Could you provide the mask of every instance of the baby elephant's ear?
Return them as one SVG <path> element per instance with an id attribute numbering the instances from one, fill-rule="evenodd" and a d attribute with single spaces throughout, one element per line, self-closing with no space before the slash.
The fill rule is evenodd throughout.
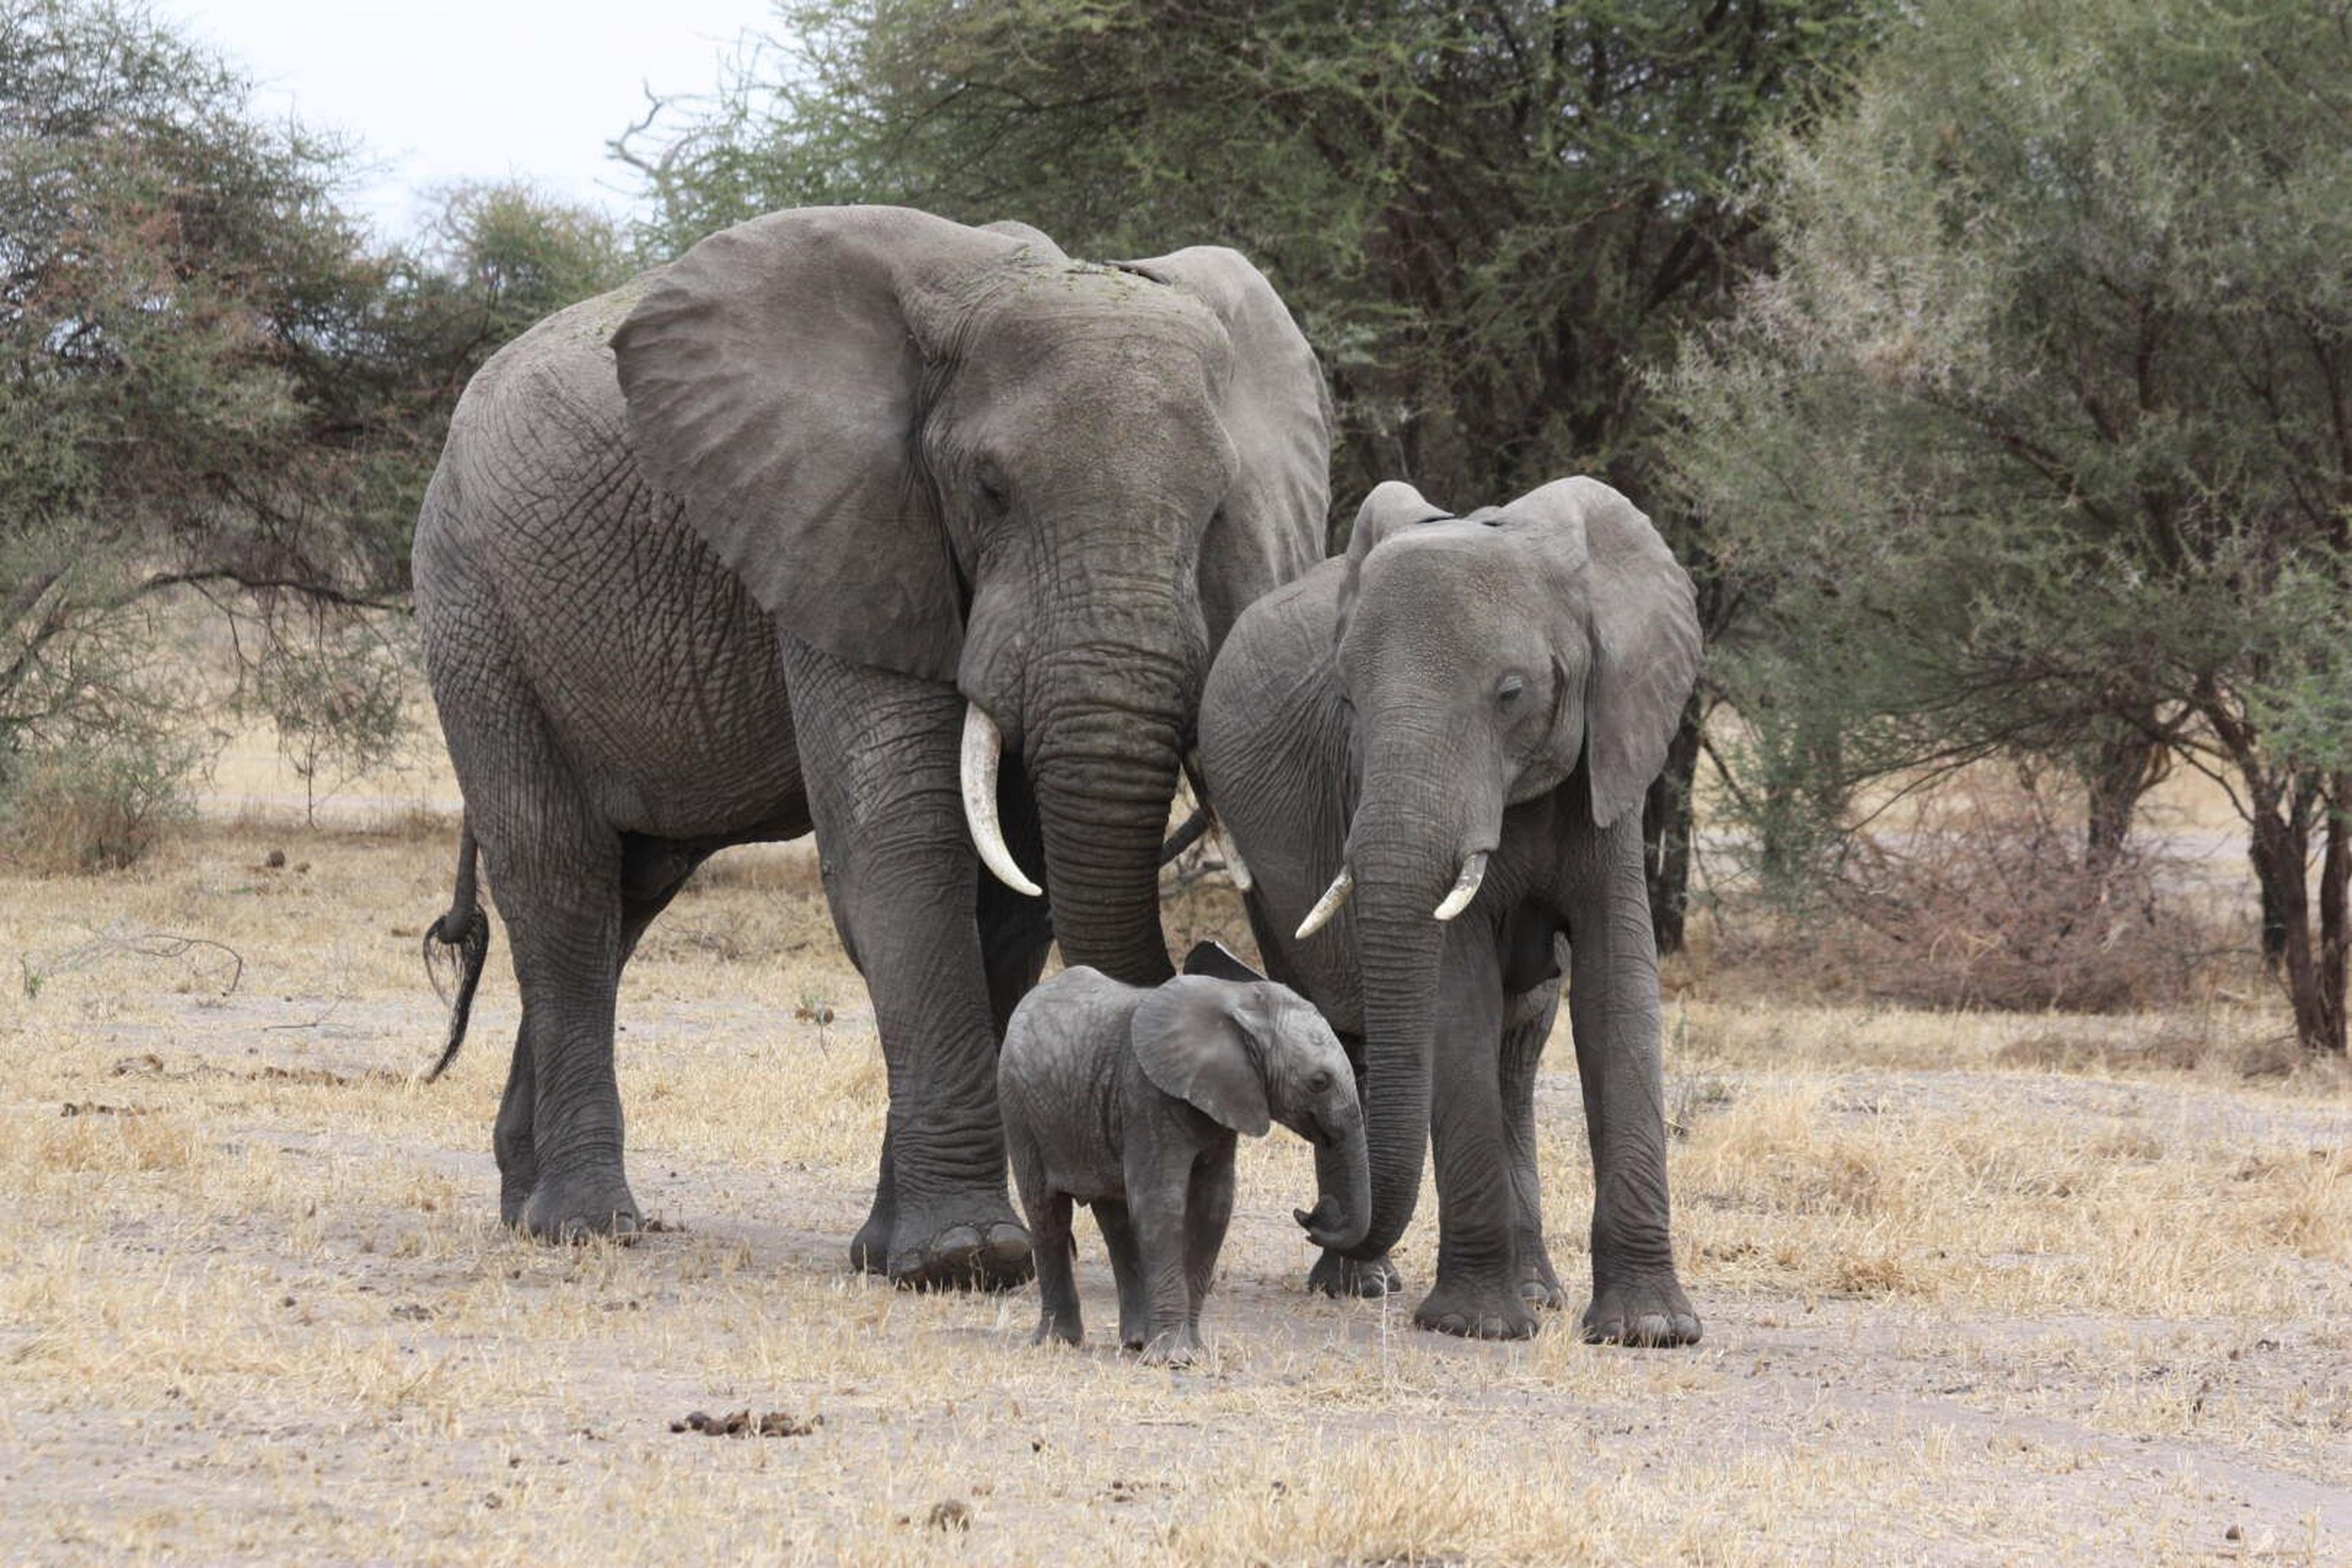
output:
<path id="1" fill-rule="evenodd" d="M 1267 977 L 1255 970 L 1214 938 L 1201 940 L 1188 953 L 1181 971 L 1186 975 L 1202 975 L 1244 984 L 1265 982 Z"/>
<path id="2" fill-rule="evenodd" d="M 1204 976 L 1189 975 L 1173 978 L 1151 991 L 1137 1007 L 1131 1025 L 1131 1040 L 1148 1079 L 1165 1093 L 1184 1100 L 1228 1129 L 1252 1137 L 1264 1135 L 1271 1126 L 1263 1075 L 1250 1048 L 1250 1035 L 1240 1009 L 1244 992 L 1239 985 Z"/>

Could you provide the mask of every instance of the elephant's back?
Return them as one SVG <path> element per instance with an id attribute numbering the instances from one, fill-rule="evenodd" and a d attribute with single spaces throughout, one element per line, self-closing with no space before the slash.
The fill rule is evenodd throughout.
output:
<path id="1" fill-rule="evenodd" d="M 462 397 L 418 524 L 415 558 L 418 614 L 437 699 L 474 682 L 520 679 L 603 815 L 614 827 L 667 838 L 747 830 L 800 800 L 797 755 L 772 621 L 687 522 L 677 501 L 655 489 L 635 457 L 608 340 L 655 274 L 545 319 L 485 363 Z"/>

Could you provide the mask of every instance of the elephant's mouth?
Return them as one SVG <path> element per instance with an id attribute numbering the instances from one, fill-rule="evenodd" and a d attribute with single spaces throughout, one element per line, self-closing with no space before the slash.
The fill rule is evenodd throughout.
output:
<path id="1" fill-rule="evenodd" d="M 1321 1150 L 1336 1149 L 1344 1141 L 1342 1132 L 1326 1126 L 1320 1120 L 1310 1116 L 1302 1118 L 1297 1129 L 1300 1136 L 1313 1147 Z"/>

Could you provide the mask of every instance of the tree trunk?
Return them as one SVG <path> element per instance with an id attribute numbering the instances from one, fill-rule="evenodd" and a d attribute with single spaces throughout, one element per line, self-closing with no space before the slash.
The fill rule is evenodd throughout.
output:
<path id="1" fill-rule="evenodd" d="M 2084 864 L 2092 888 L 2100 887 L 2117 863 L 2127 841 L 2139 800 L 2161 777 L 2168 754 L 2164 747 L 2142 732 L 2131 730 L 2094 746 L 2084 771 L 2087 799 L 2087 818 Z"/>
<path id="2" fill-rule="evenodd" d="M 2319 951 L 2314 952 L 2308 874 L 2308 818 L 2298 797 L 2283 809 L 2275 802 L 2263 805 L 2254 816 L 2250 852 L 2260 885 L 2265 921 L 2277 920 L 2279 952 L 2276 965 L 2286 985 L 2299 1041 L 2306 1051 L 2341 1053 L 2345 1048 L 2345 879 L 2352 865 L 2352 847 L 2347 847 L 2343 822 L 2330 811 L 2319 898 L 2321 927 Z"/>
<path id="3" fill-rule="evenodd" d="M 2347 882 L 2352 882 L 2352 826 L 2345 814 L 2352 805 L 2352 773 L 2339 772 L 2331 775 L 2322 803 L 2327 820 L 2319 892 L 2320 919 L 2319 996 L 2321 1029 L 2318 1040 L 2305 1037 L 2307 1046 L 2341 1056 L 2347 1052 Z"/>
<path id="4" fill-rule="evenodd" d="M 1693 786 L 1700 749 L 1702 712 L 1696 692 L 1685 708 L 1661 774 L 1650 784 L 1643 800 L 1643 830 L 1644 873 L 1656 952 L 1662 956 L 1681 951 L 1685 940 L 1694 826 Z"/>

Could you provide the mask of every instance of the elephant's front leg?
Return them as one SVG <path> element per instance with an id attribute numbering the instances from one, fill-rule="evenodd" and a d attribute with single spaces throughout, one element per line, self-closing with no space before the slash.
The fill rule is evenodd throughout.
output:
<path id="1" fill-rule="evenodd" d="M 1234 1142 L 1229 1139 L 1221 1152 L 1212 1152 L 1195 1165 L 1190 1181 L 1187 1203 L 1185 1241 L 1189 1326 L 1198 1344 L 1201 1312 L 1213 1283 L 1214 1268 L 1229 1226 L 1234 1195 Z"/>
<path id="2" fill-rule="evenodd" d="M 1143 1360 L 1150 1364 L 1190 1365 L 1202 1348 L 1193 1327 L 1188 1244 L 1188 1213 L 1195 1151 L 1190 1148 L 1161 1147 L 1148 1141 L 1141 1152 L 1130 1146 L 1126 1158 L 1129 1210 L 1142 1272 L 1146 1313 Z"/>
<path id="3" fill-rule="evenodd" d="M 1413 1312 L 1417 1326 L 1489 1340 L 1524 1338 L 1537 1331 L 1537 1318 L 1519 1290 L 1517 1205 L 1511 1143 L 1504 1105 L 1499 1053 L 1504 1021 L 1500 963 L 1490 937 L 1475 930 L 1450 932 L 1443 965 L 1433 1065 L 1432 1138 L 1439 1201 L 1439 1254 L 1435 1286 Z"/>
<path id="4" fill-rule="evenodd" d="M 1699 1341 L 1702 1325 L 1676 1278 L 1670 1238 L 1656 958 L 1643 868 L 1638 812 L 1631 812 L 1594 841 L 1591 868 L 1572 901 L 1570 1014 L 1596 1180 L 1591 1237 L 1594 1292 L 1580 1325 L 1588 1339 L 1636 1345 L 1683 1345 Z"/>
<path id="5" fill-rule="evenodd" d="M 1003 1135 L 993 1092 L 997 1044 L 975 913 L 977 863 L 967 837 L 959 789 L 957 744 L 965 704 L 951 687 L 843 662 L 785 638 L 785 657 L 801 756 L 834 920 L 866 982 L 887 1067 L 890 1100 L 885 1184 L 889 1198 L 886 1270 L 896 1282 L 920 1286 L 1020 1284 L 1032 1272 L 1028 1238 L 1008 1202 Z M 852 1264 L 875 1248 L 862 1233 Z"/>

